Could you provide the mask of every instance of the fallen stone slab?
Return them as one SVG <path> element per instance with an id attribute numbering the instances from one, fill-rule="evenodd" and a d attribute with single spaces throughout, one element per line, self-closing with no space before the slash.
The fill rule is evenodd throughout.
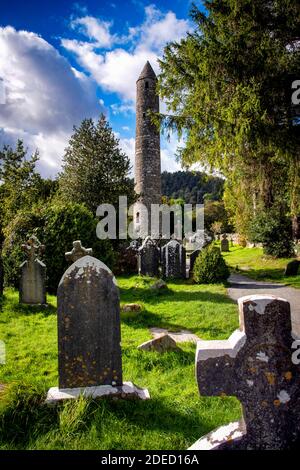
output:
<path id="1" fill-rule="evenodd" d="M 161 334 L 155 338 L 146 342 L 145 342 L 139 346 L 138 347 L 139 350 L 148 351 L 155 351 L 161 353 L 162 353 L 173 350 L 177 350 L 179 349 L 176 344 L 176 343 L 173 338 L 171 338 L 168 334 L 162 333 L 164 334 Z"/>
<path id="2" fill-rule="evenodd" d="M 188 330 L 181 330 L 177 332 L 173 332 L 166 329 L 153 327 L 149 329 L 154 338 L 156 338 L 162 334 L 162 333 L 167 334 L 177 343 L 191 342 L 196 343 L 201 339 L 199 337 Z"/>
<path id="3" fill-rule="evenodd" d="M 83 387 L 68 389 L 60 389 L 57 387 L 52 387 L 48 392 L 46 400 L 46 404 L 55 404 L 55 403 L 71 399 L 75 399 L 81 396 L 89 398 L 97 399 L 111 397 L 117 399 L 137 399 L 146 400 L 150 399 L 150 395 L 147 389 L 140 388 L 136 386 L 131 382 L 124 382 L 122 386 L 114 386 L 106 385 L 90 387 Z"/>

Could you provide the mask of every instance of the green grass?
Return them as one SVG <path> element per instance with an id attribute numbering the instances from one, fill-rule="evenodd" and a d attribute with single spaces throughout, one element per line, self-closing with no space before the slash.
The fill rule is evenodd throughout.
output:
<path id="1" fill-rule="evenodd" d="M 166 328 L 175 331 L 185 328 L 205 339 L 226 339 L 238 325 L 237 307 L 226 295 L 224 285 L 199 286 L 183 282 L 168 283 L 168 289 L 154 292 L 149 288 L 153 279 L 134 277 L 118 278 L 122 303 L 135 302 L 143 306 L 139 314 L 121 314 L 124 379 L 149 389 L 151 400 L 146 402 L 138 401 L 87 400 L 83 398 L 54 407 L 43 405 L 47 388 L 57 385 L 56 297 L 49 297 L 50 306 L 45 309 L 19 306 L 17 292 L 6 289 L 4 300 L 0 306 L 0 339 L 6 343 L 7 365 L 0 365 L 0 383 L 6 384 L 5 392 L 0 392 L 0 449 L 185 449 L 201 436 L 218 426 L 240 418 L 240 405 L 236 399 L 228 397 L 199 397 L 194 374 L 195 344 L 180 344 L 181 351 L 161 354 L 138 351 L 136 346 L 150 338 L 149 327 L 153 326 Z"/>
<path id="2" fill-rule="evenodd" d="M 222 253 L 228 265 L 234 270 L 239 271 L 252 278 L 257 280 L 278 282 L 286 284 L 296 288 L 300 288 L 300 275 L 285 277 L 284 272 L 287 263 L 293 259 L 291 258 L 283 258 L 277 259 L 264 255 L 262 248 L 243 248 L 239 246 L 230 247 L 230 253 Z"/>

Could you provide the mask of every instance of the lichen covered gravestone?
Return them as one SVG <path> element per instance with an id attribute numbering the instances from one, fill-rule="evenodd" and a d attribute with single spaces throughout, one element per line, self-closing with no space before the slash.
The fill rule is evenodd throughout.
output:
<path id="1" fill-rule="evenodd" d="M 229 242 L 227 238 L 227 235 L 225 234 L 222 235 L 221 244 L 221 252 L 227 252 L 231 251 L 229 249 Z"/>
<path id="2" fill-rule="evenodd" d="M 185 248 L 176 240 L 170 240 L 162 249 L 162 273 L 165 278 L 186 278 L 186 255 Z"/>
<path id="3" fill-rule="evenodd" d="M 123 384 L 121 351 L 119 291 L 112 273 L 104 263 L 90 256 L 84 256 L 73 263 L 66 271 L 59 284 L 57 297 L 58 305 L 58 352 L 59 374 L 59 388 L 52 388 L 48 393 L 47 402 L 71 398 L 81 395 L 97 397 L 108 395 L 114 395 L 127 397 L 148 398 L 147 391 L 139 389 L 129 382 Z"/>
<path id="4" fill-rule="evenodd" d="M 22 249 L 27 255 L 27 260 L 20 265 L 21 273 L 19 299 L 20 303 L 29 304 L 31 305 L 46 304 L 46 266 L 38 258 L 44 251 L 45 247 L 39 241 L 35 236 L 31 236 L 26 244 L 22 245 Z"/>
<path id="5" fill-rule="evenodd" d="M 244 449 L 248 450 L 289 449 L 299 447 L 300 439 L 300 366 L 293 363 L 293 338 L 291 332 L 291 320 L 290 305 L 285 299 L 254 295 L 239 299 L 240 313 L 240 327 L 227 341 L 201 341 L 197 342 L 196 363 L 196 372 L 200 395 L 212 396 L 235 396 L 241 401 L 243 410 L 243 420 L 220 428 L 197 441 L 190 450 L 227 450 Z"/>
<path id="6" fill-rule="evenodd" d="M 149 235 L 144 241 L 142 245 L 138 250 L 138 270 L 140 275 L 145 275 L 154 277 L 159 275 L 159 261 L 160 253 L 156 241 L 152 239 Z"/>

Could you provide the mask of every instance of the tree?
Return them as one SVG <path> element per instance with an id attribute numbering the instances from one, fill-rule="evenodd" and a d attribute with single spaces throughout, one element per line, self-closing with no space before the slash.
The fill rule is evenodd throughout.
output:
<path id="1" fill-rule="evenodd" d="M 28 158 L 27 152 L 22 141 L 19 139 L 14 150 L 10 145 L 4 145 L 0 153 L 0 220 L 1 232 L 6 224 L 13 218 L 20 209 L 29 208 L 39 198 L 39 192 L 38 185 L 41 189 L 42 180 L 36 169 L 36 164 L 39 157 L 37 151 Z"/>
<path id="2" fill-rule="evenodd" d="M 213 233 L 215 237 L 215 238 L 219 239 L 219 237 L 221 234 L 223 230 L 223 226 L 222 222 L 218 221 L 215 221 L 211 226 L 210 228 Z"/>
<path id="3" fill-rule="evenodd" d="M 163 58 L 160 62 L 162 72 L 159 81 L 160 96 L 165 99 L 170 115 L 161 116 L 163 127 L 169 130 L 174 128 L 182 135 L 186 135 L 186 146 L 178 151 L 184 164 L 189 165 L 199 161 L 221 171 L 227 179 L 226 192 L 239 186 L 239 195 L 248 207 L 246 213 L 252 214 L 261 209 L 268 211 L 275 207 L 296 219 L 299 214 L 300 199 L 299 182 L 299 167 L 300 145 L 299 120 L 295 119 L 291 105 L 292 83 L 297 77 L 300 64 L 299 32 L 300 28 L 300 5 L 298 0 L 277 0 L 273 1 L 249 0 L 209 0 L 204 3 L 207 11 L 204 15 L 194 6 L 190 13 L 197 29 L 179 43 L 171 43 L 166 47 Z M 231 197 L 231 210 L 235 221 L 239 221 L 240 201 Z M 247 231 L 249 220 L 248 216 L 242 230 Z"/>
<path id="4" fill-rule="evenodd" d="M 71 138 L 63 160 L 63 170 L 59 178 L 59 199 L 68 202 L 84 203 L 87 208 L 94 213 L 97 207 L 102 203 L 118 204 L 118 197 L 121 195 L 128 195 L 130 203 L 133 199 L 133 183 L 128 177 L 130 166 L 129 158 L 120 150 L 118 140 L 102 114 L 96 124 L 92 119 L 87 119 L 83 120 L 79 128 L 74 127 L 74 133 Z"/>
<path id="5" fill-rule="evenodd" d="M 162 194 L 174 199 L 183 198 L 186 203 L 203 204 L 205 194 L 211 193 L 211 200 L 219 200 L 222 196 L 224 184 L 224 180 L 220 178 L 196 171 L 192 172 L 186 171 L 179 171 L 171 173 L 164 171 L 162 174 Z"/>
<path id="6" fill-rule="evenodd" d="M 229 224 L 226 210 L 225 209 L 223 201 L 216 201 L 206 200 L 204 207 L 204 217 L 205 229 L 214 231 L 211 226 L 215 223 L 221 224 L 223 232 L 231 232 L 233 227 Z"/>
<path id="7" fill-rule="evenodd" d="M 47 267 L 47 290 L 55 294 L 62 275 L 68 266 L 64 253 L 71 250 L 73 241 L 80 239 L 85 247 L 93 248 L 93 255 L 112 267 L 115 260 L 115 252 L 109 240 L 99 240 L 96 235 L 96 229 L 97 221 L 94 215 L 83 204 L 51 204 L 49 199 L 49 203 L 42 208 L 36 207 L 18 212 L 4 229 L 5 238 L 3 246 L 3 258 L 5 273 L 5 283 L 18 288 L 20 273 L 20 265 L 24 258 L 24 253 L 21 246 L 31 235 L 35 235 L 45 246 L 45 252 L 42 258 Z"/>

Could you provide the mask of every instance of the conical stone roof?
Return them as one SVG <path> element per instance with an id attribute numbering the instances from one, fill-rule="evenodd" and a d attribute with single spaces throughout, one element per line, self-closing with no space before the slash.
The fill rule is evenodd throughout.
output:
<path id="1" fill-rule="evenodd" d="M 156 79 L 156 75 L 149 61 L 147 61 L 138 79 L 139 80 L 148 78 L 155 79 Z"/>

